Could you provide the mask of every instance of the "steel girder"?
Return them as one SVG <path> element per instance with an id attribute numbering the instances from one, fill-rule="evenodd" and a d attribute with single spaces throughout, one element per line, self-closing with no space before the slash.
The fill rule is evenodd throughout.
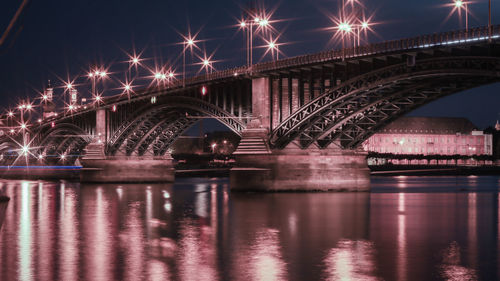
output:
<path id="1" fill-rule="evenodd" d="M 129 155 L 136 153 L 139 155 L 144 155 L 151 143 L 155 142 L 153 154 L 157 154 L 166 151 L 163 144 L 168 143 L 169 146 L 183 132 L 197 121 L 196 116 L 206 116 L 215 118 L 227 126 L 237 134 L 241 134 L 246 125 L 229 113 L 214 105 L 199 99 L 189 97 L 177 96 L 166 96 L 159 99 L 157 104 L 151 104 L 140 109 L 131 115 L 130 121 L 124 122 L 114 133 L 108 142 L 107 155 L 114 155 L 119 152 Z M 171 120 L 165 123 L 165 119 Z M 171 117 L 174 114 L 175 118 Z"/>
<path id="2" fill-rule="evenodd" d="M 165 131 L 169 131 L 171 124 L 175 122 L 181 115 L 180 113 L 175 111 L 171 112 L 169 111 L 165 112 L 161 111 L 155 115 L 151 118 L 146 120 L 140 124 L 132 134 L 127 138 L 125 146 L 125 153 L 129 156 L 135 153 L 137 155 L 141 156 L 145 154 L 153 141 L 154 141 L 159 137 L 161 133 Z"/>
<path id="3" fill-rule="evenodd" d="M 171 123 L 169 127 L 164 130 L 158 137 L 155 141 L 153 145 L 153 152 L 155 156 L 161 156 L 165 155 L 168 149 L 182 133 L 192 126 L 198 120 L 180 116 L 175 122 Z"/>
<path id="4" fill-rule="evenodd" d="M 11 140 L 4 140 L 0 145 L 0 164 L 3 165 L 12 165 L 15 163 L 16 159 L 18 159 L 19 155 L 18 151 L 20 150 L 20 146 L 15 142 Z"/>
<path id="5" fill-rule="evenodd" d="M 352 115 L 341 123 L 336 130 L 332 130 L 324 138 L 318 138 L 318 146 L 325 147 L 337 140 L 341 148 L 348 148 L 353 149 L 359 147 L 362 143 L 379 130 L 392 122 L 401 116 L 423 105 L 442 97 L 481 85 L 488 84 L 499 80 L 488 77 L 474 77 L 476 78 L 466 77 L 449 86 L 442 86 L 450 80 L 440 81 L 443 83 L 433 83 L 427 84 L 425 91 L 409 93 L 399 93 L 389 98 L 382 100 L 375 106 L 374 110 L 364 110 L 361 114 Z"/>
<path id="6" fill-rule="evenodd" d="M 44 157 L 46 162 L 57 162 L 60 160 L 54 161 L 50 161 L 61 155 L 68 156 L 64 160 L 65 163 L 73 164 L 79 156 L 81 156 L 83 150 L 87 144 L 91 141 L 91 137 L 84 130 L 77 126 L 72 124 L 65 123 L 57 126 L 45 132 L 42 132 L 36 135 L 34 143 L 32 145 L 38 148 L 37 155 L 43 155 L 54 158 L 50 158 Z"/>
<path id="7" fill-rule="evenodd" d="M 411 89 L 419 90 L 421 94 L 427 90 L 434 91 L 435 87 L 431 82 L 441 78 L 441 89 L 453 84 L 457 78 L 464 79 L 471 77 L 482 83 L 467 87 L 468 88 L 500 80 L 500 59 L 488 57 L 452 57 L 424 60 L 418 61 L 415 66 L 409 66 L 405 63 L 383 68 L 360 76 L 347 81 L 317 98 L 304 106 L 277 127 L 271 134 L 270 142 L 273 147 L 281 149 L 285 147 L 294 140 L 299 140 L 303 149 L 316 142 L 320 148 L 324 148 L 326 144 L 332 143 L 330 133 L 335 132 L 347 120 L 351 120 L 355 117 L 363 115 L 365 111 L 371 108 L 376 110 L 380 102 L 389 101 L 389 97 L 395 97 L 401 95 L 406 99 L 411 96 Z M 353 144 L 344 140 L 340 145 L 344 148 L 354 148 Z M 356 140 L 354 144 L 359 145 L 364 140 Z M 429 85 L 429 90 L 418 85 Z M 408 112 L 397 111 L 399 115 Z M 415 108 L 410 108 L 405 107 L 407 111 Z M 408 92 L 408 97 L 403 94 Z M 486 81 L 481 77 L 487 77 Z M 408 100 L 411 104 L 414 101 Z M 427 103 L 423 102 L 418 105 Z"/>

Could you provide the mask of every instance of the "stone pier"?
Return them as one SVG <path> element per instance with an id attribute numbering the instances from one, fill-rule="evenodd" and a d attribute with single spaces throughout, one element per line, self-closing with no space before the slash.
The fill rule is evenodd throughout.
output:
<path id="1" fill-rule="evenodd" d="M 162 182 L 173 182 L 175 179 L 175 171 L 172 163 L 172 159 L 164 158 L 160 159 L 156 158 L 136 157 L 108 157 L 105 159 L 82 159 L 81 182 L 108 183 L 138 183 L 153 182 L 157 183 Z"/>
<path id="2" fill-rule="evenodd" d="M 168 156 L 163 157 L 141 156 L 104 156 L 104 145 L 100 144 L 90 143 L 86 149 L 86 153 L 81 162 L 82 166 L 81 177 L 81 182 L 107 183 L 162 182 L 173 182 L 175 178 L 175 173 L 172 158 Z"/>
<path id="3" fill-rule="evenodd" d="M 265 145 L 265 139 L 255 136 L 258 130 L 251 129 L 244 133 L 242 142 L 235 153 L 236 165 L 230 172 L 230 188 L 235 191 L 366 191 L 370 191 L 370 172 L 367 164 L 365 152 L 336 149 L 332 148 L 322 150 L 315 148 L 304 150 L 293 144 L 282 150 L 269 150 Z"/>

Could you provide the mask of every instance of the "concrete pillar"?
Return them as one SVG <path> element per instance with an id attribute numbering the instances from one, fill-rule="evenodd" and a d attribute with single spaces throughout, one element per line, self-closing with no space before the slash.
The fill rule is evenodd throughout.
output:
<path id="1" fill-rule="evenodd" d="M 232 190 L 275 191 L 370 191 L 370 172 L 367 164 L 365 152 L 339 149 L 328 149 L 322 150 L 315 148 L 303 150 L 291 144 L 288 148 L 281 150 L 272 150 L 269 154 L 245 153 L 235 154 L 236 166 L 230 171 L 230 186 Z"/>
<path id="2" fill-rule="evenodd" d="M 96 125 L 95 136 L 99 137 L 99 139 L 104 143 L 108 142 L 107 141 L 106 116 L 106 110 L 99 107 L 96 111 Z"/>
<path id="3" fill-rule="evenodd" d="M 265 77 L 266 78 L 257 78 L 252 80 L 252 111 L 253 119 L 257 119 L 260 121 L 260 125 L 264 128 L 267 129 L 271 128 L 270 119 L 270 99 L 269 78 Z"/>

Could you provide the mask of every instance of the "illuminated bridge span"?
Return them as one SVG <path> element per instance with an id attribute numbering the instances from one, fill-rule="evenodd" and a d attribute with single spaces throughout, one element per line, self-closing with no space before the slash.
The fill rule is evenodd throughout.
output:
<path id="1" fill-rule="evenodd" d="M 369 188 L 369 174 L 364 153 L 359 148 L 362 143 L 376 132 L 399 117 L 436 99 L 468 89 L 500 81 L 500 26 L 493 26 L 491 32 L 486 28 L 472 28 L 467 31 L 450 32 L 385 42 L 349 49 L 328 51 L 212 73 L 187 79 L 185 88 L 181 80 L 161 89 L 148 89 L 130 98 L 119 96 L 105 98 L 101 105 L 44 121 L 31 132 L 34 146 L 37 150 L 33 155 L 67 155 L 64 163 L 74 163 L 79 157 L 85 169 L 83 175 L 86 181 L 141 181 L 173 179 L 173 173 L 157 171 L 172 170 L 169 147 L 180 135 L 201 117 L 214 117 L 241 136 L 242 140 L 236 152 L 237 167 L 231 171 L 232 188 L 253 189 L 257 188 L 290 190 L 305 188 L 322 190 L 333 189 L 364 190 Z M 0 151 L 13 151 L 20 148 L 10 136 L 4 136 Z M 43 158 L 51 164 L 62 159 Z"/>

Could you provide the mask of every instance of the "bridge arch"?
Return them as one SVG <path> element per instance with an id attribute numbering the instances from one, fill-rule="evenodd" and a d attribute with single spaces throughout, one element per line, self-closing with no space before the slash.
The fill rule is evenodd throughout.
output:
<path id="1" fill-rule="evenodd" d="M 6 140 L 0 144 L 0 165 L 11 165 L 15 163 L 16 159 L 18 159 L 20 153 L 19 153 L 21 149 L 20 145 L 15 142 L 11 140 Z"/>
<path id="2" fill-rule="evenodd" d="M 289 117 L 273 130 L 270 139 L 271 146 L 281 149 L 296 140 L 302 148 L 306 148 L 314 144 L 323 149 L 333 143 L 345 149 L 355 149 L 378 130 L 384 127 L 399 117 L 419 107 L 442 97 L 479 86 L 500 81 L 500 59 L 495 57 L 459 56 L 428 59 L 417 61 L 415 65 L 404 63 L 394 65 L 370 72 L 347 81 L 311 101 Z"/>
<path id="3" fill-rule="evenodd" d="M 38 138 L 37 147 L 38 145 L 37 155 L 42 155 L 45 163 L 50 164 L 64 163 L 65 164 L 74 164 L 76 160 L 80 157 L 85 147 L 91 140 L 91 136 L 83 129 L 71 123 L 61 123 L 46 131 L 39 132 L 37 136 Z M 60 157 L 63 155 L 64 159 Z"/>
<path id="4" fill-rule="evenodd" d="M 217 106 L 197 98 L 174 95 L 167 96 L 161 96 L 156 103 L 146 105 L 136 110 L 112 133 L 107 145 L 106 152 L 107 155 L 136 155 L 140 156 L 148 154 L 159 156 L 164 155 L 167 151 L 170 145 L 186 130 L 199 120 L 200 117 L 212 117 L 218 120 L 238 135 L 245 129 L 245 123 L 237 117 Z"/>

